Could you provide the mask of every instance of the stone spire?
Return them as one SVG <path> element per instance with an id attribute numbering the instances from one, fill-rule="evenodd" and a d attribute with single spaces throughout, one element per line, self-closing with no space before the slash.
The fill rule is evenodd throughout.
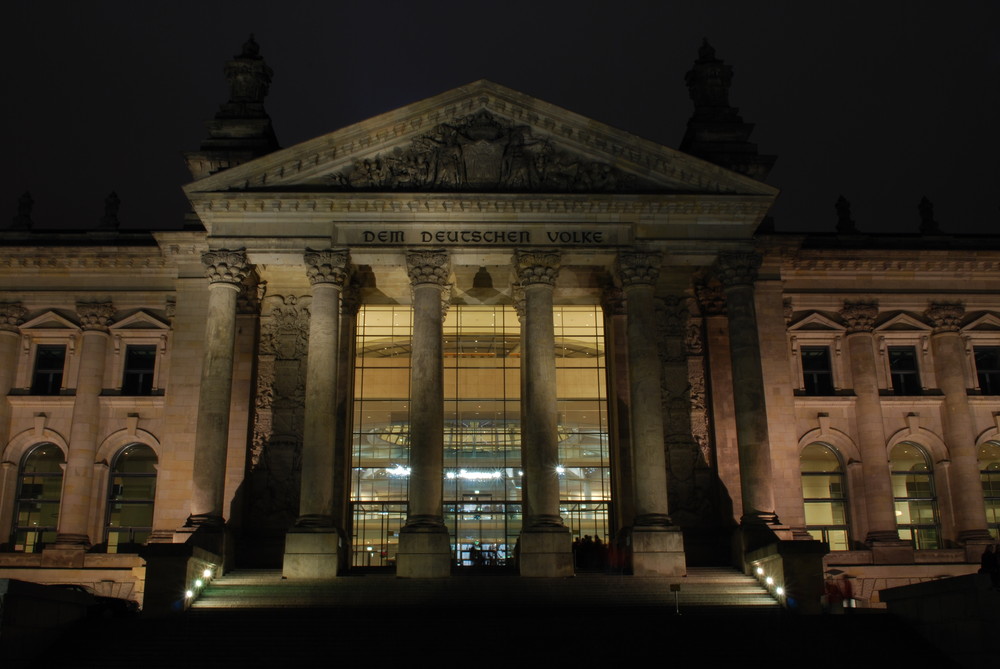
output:
<path id="1" fill-rule="evenodd" d="M 716 57 L 714 48 L 705 39 L 699 50 L 699 56 L 693 67 L 684 77 L 695 108 L 680 147 L 681 151 L 759 180 L 765 180 L 777 157 L 758 155 L 757 144 L 748 141 L 755 125 L 743 121 L 736 108 L 729 104 L 729 89 L 732 79 L 732 68 Z"/>
<path id="2" fill-rule="evenodd" d="M 186 153 L 187 164 L 194 178 L 199 179 L 274 151 L 279 148 L 270 117 L 264 108 L 263 102 L 268 92 L 273 72 L 260 54 L 259 46 L 252 35 L 243 45 L 242 51 L 226 64 L 224 72 L 229 84 L 230 93 L 228 102 L 222 105 L 213 119 L 207 122 L 208 136 L 202 143 L 199 150 Z"/>

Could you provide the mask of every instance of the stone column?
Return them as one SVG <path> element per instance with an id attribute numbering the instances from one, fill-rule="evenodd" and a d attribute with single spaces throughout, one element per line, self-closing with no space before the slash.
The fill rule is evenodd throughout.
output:
<path id="1" fill-rule="evenodd" d="M 987 526 L 976 444 L 976 433 L 966 388 L 965 370 L 968 365 L 959 329 L 964 310 L 960 304 L 933 303 L 925 314 L 935 327 L 930 340 L 937 383 L 943 394 L 942 418 L 945 441 L 949 451 L 951 466 L 950 479 L 953 510 L 958 542 L 976 546 L 967 557 L 977 560 L 982 551 L 981 543 L 992 543 Z"/>
<path id="2" fill-rule="evenodd" d="M 82 303 L 76 305 L 82 331 L 82 340 L 79 350 L 80 362 L 69 439 L 69 443 L 55 548 L 86 550 L 93 544 L 101 542 L 99 537 L 89 537 L 91 516 L 93 508 L 93 478 L 100 419 L 99 397 L 102 392 L 109 335 L 107 326 L 112 322 L 115 310 L 111 303 Z"/>
<path id="3" fill-rule="evenodd" d="M 4 453 L 10 437 L 10 407 L 7 397 L 15 382 L 19 351 L 20 335 L 19 327 L 27 313 L 20 303 L 0 303 L 0 454 Z M 14 511 L 19 463 L 8 460 L 0 461 L 0 542 L 6 542 L 10 536 Z M 11 454 L 6 454 L 9 459 Z"/>
<path id="4" fill-rule="evenodd" d="M 741 525 L 776 525 L 778 521 L 775 511 L 765 399 L 754 297 L 754 282 L 762 260 L 756 253 L 728 253 L 719 255 L 719 277 L 723 284 L 729 321 L 730 351 L 732 363 L 733 393 L 739 460 L 743 513 Z"/>
<path id="5" fill-rule="evenodd" d="M 209 283 L 209 294 L 197 420 L 193 469 L 193 485 L 190 514 L 185 527 L 209 527 L 220 528 L 224 525 L 223 512 L 233 367 L 237 299 L 242 283 L 249 271 L 247 256 L 243 250 L 223 250 L 205 252 L 202 257 Z"/>
<path id="6" fill-rule="evenodd" d="M 355 387 L 355 371 L 357 318 L 361 303 L 361 291 L 355 279 L 342 290 L 338 374 L 337 409 L 338 431 L 335 452 L 334 470 L 336 475 L 334 486 L 334 522 L 338 527 L 347 528 L 351 523 L 349 502 L 351 487 L 351 466 L 353 435 L 353 403 Z"/>
<path id="7" fill-rule="evenodd" d="M 560 265 L 560 253 L 554 250 L 518 251 L 514 254 L 514 270 L 524 294 L 524 313 L 521 332 L 522 352 L 521 444 L 526 493 L 530 512 L 523 517 L 519 549 L 519 571 L 522 576 L 544 577 L 573 575 L 572 546 L 569 530 L 563 523 L 560 513 L 558 434 L 554 327 L 553 318 L 553 292 Z"/>
<path id="8" fill-rule="evenodd" d="M 286 538 L 283 572 L 285 578 L 332 578 L 338 574 L 338 550 L 341 544 L 341 533 L 334 521 L 335 446 L 338 427 L 336 408 L 338 385 L 338 358 L 340 293 L 348 277 L 349 267 L 349 254 L 347 250 L 309 251 L 304 254 L 306 272 L 312 286 L 305 392 L 300 503 L 299 516 Z"/>
<path id="9" fill-rule="evenodd" d="M 886 446 L 886 438 L 878 383 L 873 330 L 879 307 L 874 302 L 845 302 L 840 314 L 847 325 L 847 340 L 855 402 L 858 444 L 863 464 L 863 475 L 868 526 L 865 541 L 874 548 L 879 544 L 899 542 L 891 484 L 890 466 Z"/>
<path id="10" fill-rule="evenodd" d="M 617 272 L 626 296 L 629 381 L 630 387 L 630 428 L 634 466 L 634 500 L 635 514 L 631 533 L 633 573 L 637 575 L 682 575 L 687 573 L 681 532 L 672 522 L 668 514 L 668 497 L 663 415 L 661 365 L 658 348 L 654 295 L 661 262 L 660 253 L 629 252 L 618 254 Z"/>
<path id="11" fill-rule="evenodd" d="M 449 535 L 442 518 L 443 500 L 443 440 L 444 422 L 442 296 L 449 287 L 450 264 L 448 254 L 445 250 L 410 251 L 406 255 L 407 270 L 413 290 L 413 330 L 411 346 L 410 450 L 409 503 L 407 522 L 401 530 L 397 559 L 397 576 L 407 578 L 443 577 L 450 575 L 451 555 Z"/>
<path id="12" fill-rule="evenodd" d="M 606 350 L 609 424 L 611 428 L 610 440 L 611 446 L 612 492 L 614 496 L 614 536 L 622 529 L 630 526 L 635 515 L 633 483 L 633 459 L 629 421 L 629 392 L 627 326 L 625 295 L 621 288 L 612 285 L 606 287 L 602 295 L 602 306 L 604 314 Z"/>

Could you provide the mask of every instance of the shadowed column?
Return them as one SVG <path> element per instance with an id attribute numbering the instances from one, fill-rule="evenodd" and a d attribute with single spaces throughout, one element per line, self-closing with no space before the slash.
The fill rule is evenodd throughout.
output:
<path id="1" fill-rule="evenodd" d="M 19 327 L 27 313 L 21 303 L 0 303 L 0 453 L 5 452 L 10 424 L 10 406 L 6 398 L 14 384 L 21 337 Z M 0 492 L 4 493 L 0 501 L 0 537 L 6 538 L 10 536 L 14 510 L 13 508 L 18 467 L 14 462 L 7 460 L 0 463 Z"/>

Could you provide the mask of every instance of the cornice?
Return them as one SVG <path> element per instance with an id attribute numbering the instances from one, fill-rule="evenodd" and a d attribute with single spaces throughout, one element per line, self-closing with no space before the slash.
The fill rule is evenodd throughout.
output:
<path id="1" fill-rule="evenodd" d="M 1000 271 L 1000 253 L 995 260 L 979 259 L 972 260 L 959 258 L 947 259 L 922 259 L 916 258 L 886 259 L 884 251 L 879 257 L 863 258 L 856 257 L 848 258 L 827 257 L 823 258 L 793 258 L 790 263 L 791 269 L 799 271 L 833 271 L 881 273 L 890 272 L 969 272 L 994 273 Z"/>
<path id="2" fill-rule="evenodd" d="M 168 267 L 170 263 L 161 253 L 159 248 L 144 249 L 139 253 L 129 253 L 127 249 L 116 249 L 112 252 L 87 252 L 77 248 L 47 247 L 43 249 L 35 247 L 22 250 L 14 249 L 6 249 L 0 257 L 0 268 L 23 269 L 155 269 Z"/>

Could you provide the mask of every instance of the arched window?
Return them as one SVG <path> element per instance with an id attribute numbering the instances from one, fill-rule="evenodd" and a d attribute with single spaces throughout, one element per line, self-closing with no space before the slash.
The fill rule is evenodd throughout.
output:
<path id="1" fill-rule="evenodd" d="M 157 470 L 157 457 L 151 448 L 142 444 L 132 444 L 123 449 L 115 458 L 111 471 L 106 532 L 107 553 L 132 552 L 147 541 L 152 528 L 154 502 Z"/>
<path id="2" fill-rule="evenodd" d="M 48 443 L 35 446 L 26 453 L 22 460 L 18 482 L 18 489 L 12 539 L 14 550 L 31 553 L 40 552 L 45 545 L 54 541 L 56 536 L 62 487 L 64 458 L 62 450 L 54 444 Z"/>
<path id="3" fill-rule="evenodd" d="M 800 466 L 807 531 L 816 539 L 828 543 L 831 550 L 849 550 L 849 530 L 847 520 L 847 496 L 843 466 L 836 452 L 827 446 L 819 443 L 811 443 L 804 448 L 800 456 Z"/>
<path id="4" fill-rule="evenodd" d="M 1000 538 L 1000 445 L 996 442 L 987 442 L 979 447 L 979 464 L 988 525 L 989 530 L 994 539 Z"/>
<path id="5" fill-rule="evenodd" d="M 940 547 L 937 514 L 936 496 L 930 459 L 925 451 L 918 445 L 908 442 L 902 442 L 893 448 L 891 454 L 891 474 L 896 517 L 900 538 L 911 541 L 916 549 L 935 549 Z"/>

